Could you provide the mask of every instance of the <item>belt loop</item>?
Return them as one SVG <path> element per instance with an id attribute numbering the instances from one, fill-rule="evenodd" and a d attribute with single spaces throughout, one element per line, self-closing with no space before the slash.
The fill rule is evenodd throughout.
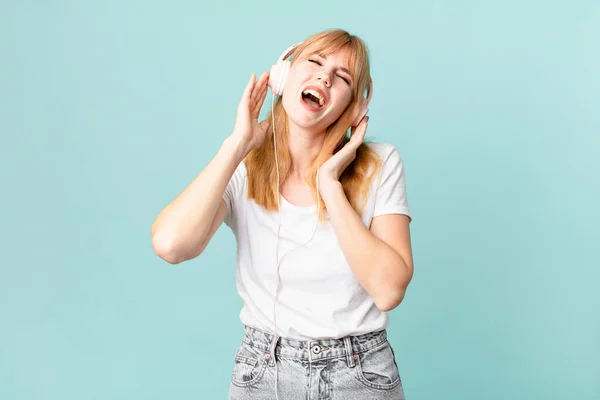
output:
<path id="1" fill-rule="evenodd" d="M 275 350 L 277 342 L 279 338 L 277 334 L 273 334 L 273 337 L 270 345 L 268 365 L 270 366 L 274 366 L 276 361 L 275 358 Z"/>
<path id="2" fill-rule="evenodd" d="M 355 365 L 355 363 L 351 340 L 349 336 L 346 336 L 343 338 L 346 352 L 346 357 L 347 363 L 350 368 L 353 368 Z"/>

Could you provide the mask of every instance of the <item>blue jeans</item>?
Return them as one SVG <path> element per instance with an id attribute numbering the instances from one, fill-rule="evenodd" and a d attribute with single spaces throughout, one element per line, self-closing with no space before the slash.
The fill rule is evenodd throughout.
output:
<path id="1" fill-rule="evenodd" d="M 348 336 L 338 339 L 326 339 L 306 341 L 282 338 L 252 327 L 245 326 L 243 340 L 235 356 L 234 365 L 229 393 L 229 400 L 365 400 L 405 400 L 404 393 L 393 349 L 387 339 L 386 329 L 357 336 Z M 277 383 L 277 396 L 275 391 Z"/>

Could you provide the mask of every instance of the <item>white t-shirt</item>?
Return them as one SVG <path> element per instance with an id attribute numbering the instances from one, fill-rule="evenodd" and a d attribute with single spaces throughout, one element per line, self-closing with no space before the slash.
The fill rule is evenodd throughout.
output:
<path id="1" fill-rule="evenodd" d="M 283 259 L 279 268 L 280 279 L 276 307 L 276 327 L 278 336 L 303 340 L 331 338 L 340 338 L 347 335 L 358 335 L 386 328 L 389 321 L 387 313 L 379 310 L 370 296 L 362 287 L 349 267 L 330 222 L 322 222 L 310 243 L 286 255 L 290 251 L 307 242 L 313 234 L 317 220 L 316 206 L 295 206 L 280 195 L 281 225 L 279 243 L 279 259 Z M 276 246 L 279 217 L 278 212 L 268 212 L 247 197 L 247 170 L 242 161 L 234 173 L 223 196 L 227 206 L 226 224 L 232 229 L 237 241 L 236 288 L 244 304 L 239 316 L 243 324 L 270 332 L 274 330 L 273 313 L 277 278 Z M 401 155 L 393 145 L 382 143 L 367 143 L 383 160 L 382 168 L 373 180 L 369 197 L 361 216 L 365 226 L 369 227 L 373 217 L 385 214 L 405 214 L 410 217 Z"/>

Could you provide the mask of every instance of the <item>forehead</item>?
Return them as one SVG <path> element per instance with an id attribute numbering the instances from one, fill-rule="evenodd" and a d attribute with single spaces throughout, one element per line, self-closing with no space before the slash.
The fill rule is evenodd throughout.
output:
<path id="1" fill-rule="evenodd" d="M 316 55 L 320 57 L 328 60 L 332 60 L 340 64 L 344 64 L 344 66 L 348 66 L 350 59 L 350 50 L 346 47 L 341 47 L 343 48 L 335 49 L 319 48 L 305 49 L 302 54 L 299 55 L 299 59 L 305 59 L 311 56 Z"/>

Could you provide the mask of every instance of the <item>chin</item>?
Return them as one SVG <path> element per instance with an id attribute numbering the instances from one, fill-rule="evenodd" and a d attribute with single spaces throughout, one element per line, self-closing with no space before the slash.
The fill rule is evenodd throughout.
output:
<path id="1" fill-rule="evenodd" d="M 316 128 L 318 125 L 322 125 L 322 122 L 308 114 L 304 110 L 299 107 L 292 105 L 287 105 L 285 101 L 283 103 L 283 107 L 288 117 L 289 121 L 295 125 L 304 129 Z"/>
<path id="2" fill-rule="evenodd" d="M 318 131 L 326 129 L 326 126 L 324 127 L 321 121 L 315 121 L 308 118 L 302 118 L 304 117 L 297 118 L 292 115 L 288 115 L 290 122 L 299 127 L 306 130 L 311 130 Z"/>

